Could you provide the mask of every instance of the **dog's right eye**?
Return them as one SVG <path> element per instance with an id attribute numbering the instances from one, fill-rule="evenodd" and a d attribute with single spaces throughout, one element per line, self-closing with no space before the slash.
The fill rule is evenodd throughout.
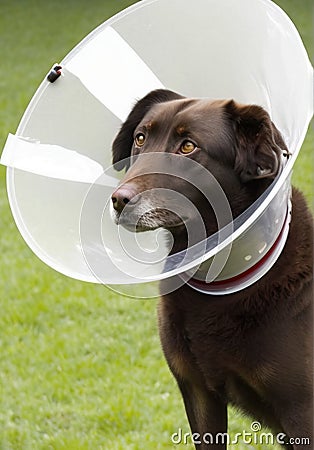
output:
<path id="1" fill-rule="evenodd" d="M 188 140 L 187 140 L 185 141 L 184 141 L 180 148 L 180 152 L 183 154 L 187 154 L 191 153 L 195 150 L 197 146 L 192 142 Z"/>
<path id="2" fill-rule="evenodd" d="M 140 147 L 144 145 L 146 138 L 144 134 L 142 133 L 138 133 L 135 137 L 135 145 L 138 147 Z"/>

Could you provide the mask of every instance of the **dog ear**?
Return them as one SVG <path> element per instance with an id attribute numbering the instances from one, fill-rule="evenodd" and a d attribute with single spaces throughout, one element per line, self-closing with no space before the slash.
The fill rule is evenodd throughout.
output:
<path id="1" fill-rule="evenodd" d="M 126 120 L 122 125 L 120 130 L 113 142 L 112 146 L 113 162 L 114 167 L 117 171 L 121 171 L 124 168 L 128 169 L 129 165 L 125 159 L 130 157 L 133 143 L 133 134 L 137 126 L 141 121 L 145 115 L 154 104 L 166 102 L 177 99 L 182 99 L 184 97 L 172 91 L 164 89 L 158 89 L 151 92 L 137 102 L 133 109 L 130 113 Z"/>
<path id="2" fill-rule="evenodd" d="M 272 122 L 269 115 L 262 107 L 255 105 L 241 105 L 231 100 L 226 106 L 228 113 L 231 118 L 235 132 L 236 145 L 235 146 L 235 170 L 239 175 L 242 182 L 247 182 L 252 180 L 265 178 L 274 179 L 280 168 L 281 155 L 289 156 L 289 152 L 280 133 Z"/>

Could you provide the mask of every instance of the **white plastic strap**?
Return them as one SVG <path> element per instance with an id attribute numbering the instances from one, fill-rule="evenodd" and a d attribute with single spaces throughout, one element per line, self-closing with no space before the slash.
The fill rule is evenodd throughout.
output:
<path id="1" fill-rule="evenodd" d="M 141 58 L 125 40 L 111 27 L 106 27 L 103 31 L 80 48 L 80 51 L 66 63 L 63 72 L 66 77 L 66 71 L 69 71 L 79 78 L 88 90 L 112 112 L 118 118 L 123 121 L 126 119 L 135 102 L 151 91 L 158 88 L 164 88 L 163 84 Z"/>
<path id="2" fill-rule="evenodd" d="M 67 149 L 61 146 L 48 144 L 42 144 L 38 141 L 9 134 L 0 160 L 0 164 L 13 168 L 48 177 L 64 180 L 88 183 L 94 183 L 103 173 L 103 167 L 97 162 L 90 158 L 75 151 Z M 109 185 L 115 187 L 118 181 L 112 177 L 112 180 L 107 180 Z"/>

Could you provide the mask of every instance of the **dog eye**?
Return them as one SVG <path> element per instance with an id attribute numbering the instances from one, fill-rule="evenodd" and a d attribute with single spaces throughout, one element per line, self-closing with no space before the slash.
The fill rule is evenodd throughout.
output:
<path id="1" fill-rule="evenodd" d="M 184 141 L 180 148 L 180 152 L 184 154 L 188 154 L 194 151 L 197 147 L 193 142 L 189 141 Z"/>
<path id="2" fill-rule="evenodd" d="M 146 138 L 144 134 L 142 133 L 138 133 L 135 137 L 135 142 L 136 146 L 140 147 L 144 145 Z"/>

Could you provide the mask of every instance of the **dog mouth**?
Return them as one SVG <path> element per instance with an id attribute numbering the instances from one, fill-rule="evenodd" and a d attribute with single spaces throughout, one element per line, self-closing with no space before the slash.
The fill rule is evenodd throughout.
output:
<path id="1" fill-rule="evenodd" d="M 117 225 L 122 226 L 127 230 L 133 232 L 142 232 L 155 230 L 159 228 L 163 228 L 169 230 L 185 226 L 188 220 L 189 220 L 187 216 L 183 217 L 167 209 L 158 207 L 147 211 L 136 211 L 137 208 L 130 208 L 126 207 L 121 213 L 113 210 L 112 213 L 112 218 Z"/>

